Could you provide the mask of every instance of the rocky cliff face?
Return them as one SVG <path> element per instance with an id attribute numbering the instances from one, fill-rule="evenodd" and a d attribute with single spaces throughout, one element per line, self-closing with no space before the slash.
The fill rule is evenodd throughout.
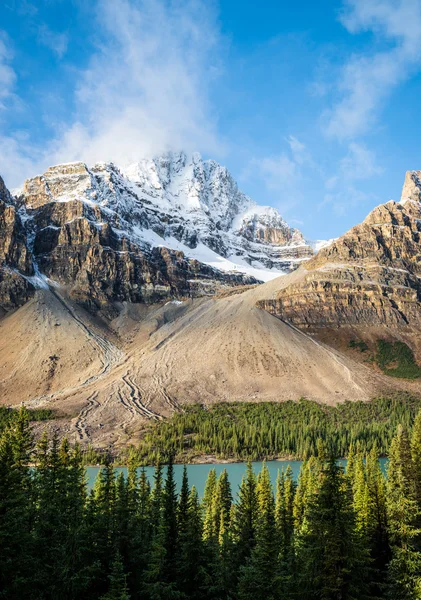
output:
<path id="1" fill-rule="evenodd" d="M 25 231 L 21 219 L 9 193 L 0 176 L 0 306 L 4 310 L 8 310 L 24 303 L 32 295 L 34 288 L 29 279 L 34 273 L 31 255 L 28 249 Z"/>
<path id="2" fill-rule="evenodd" d="M 407 172 L 401 202 L 391 201 L 374 209 L 365 220 L 320 252 L 305 265 L 306 272 L 300 281 L 281 290 L 274 299 L 260 302 L 260 306 L 282 319 L 302 328 L 336 327 L 346 325 L 386 325 L 391 327 L 408 324 L 416 326 L 421 324 L 421 192 L 421 172 Z"/>
<path id="3" fill-rule="evenodd" d="M 27 181 L 21 193 L 26 205 L 33 210 L 51 202 L 65 202 L 75 199 L 100 208 L 108 221 L 125 232 L 152 246 L 162 246 L 183 251 L 186 255 L 227 271 L 238 270 L 265 280 L 296 268 L 301 261 L 314 254 L 298 230 L 290 228 L 274 208 L 259 206 L 242 193 L 226 168 L 211 160 L 205 162 L 197 153 L 190 158 L 183 153 L 173 153 L 151 160 L 144 160 L 121 169 L 111 164 L 98 164 L 89 169 L 82 163 L 74 163 L 50 168 L 43 175 Z"/>
<path id="4" fill-rule="evenodd" d="M 1 181 L 0 194 L 0 304 L 6 311 L 26 301 L 35 288 L 54 284 L 62 286 L 70 296 L 93 309 L 115 301 L 154 302 L 169 298 L 193 297 L 213 294 L 232 286 L 252 283 L 275 276 L 292 269 L 313 254 L 299 231 L 289 227 L 276 210 L 258 206 L 240 191 L 228 171 L 213 161 L 204 161 L 196 154 L 189 160 L 183 152 L 137 163 L 121 170 L 112 164 L 98 164 L 89 169 L 84 163 L 72 163 L 51 167 L 42 175 L 27 180 L 16 196 L 12 197 Z"/>

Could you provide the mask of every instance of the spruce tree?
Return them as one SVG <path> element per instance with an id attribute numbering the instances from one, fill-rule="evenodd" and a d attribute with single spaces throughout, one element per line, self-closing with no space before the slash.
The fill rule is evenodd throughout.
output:
<path id="1" fill-rule="evenodd" d="M 32 575 L 35 569 L 35 559 L 31 529 L 33 524 L 35 504 L 33 480 L 29 466 L 31 457 L 32 439 L 29 428 L 29 420 L 27 411 L 23 407 L 17 416 L 0 435 L 0 598 L 18 600 L 30 597 Z"/>
<path id="2" fill-rule="evenodd" d="M 414 473 L 417 490 L 417 499 L 420 510 L 421 510 L 421 409 L 417 414 L 413 426 L 412 430 L 411 443 L 411 449 L 412 457 L 414 468 Z"/>
<path id="3" fill-rule="evenodd" d="M 278 472 L 276 487 L 276 494 L 275 517 L 279 556 L 279 572 L 280 586 L 284 596 L 288 596 L 292 590 L 294 583 L 294 578 L 296 571 L 294 545 L 294 502 L 296 486 L 290 464 L 285 471 Z"/>
<path id="4" fill-rule="evenodd" d="M 127 578 L 124 572 L 123 562 L 119 553 L 117 553 L 112 564 L 111 572 L 109 576 L 109 589 L 107 593 L 101 597 L 101 600 L 130 600 L 131 597 L 128 592 Z"/>
<path id="5" fill-rule="evenodd" d="M 279 596 L 278 560 L 278 548 L 275 518 L 275 505 L 269 471 L 265 463 L 261 471 L 256 488 L 257 504 L 258 504 L 256 530 L 255 544 L 251 552 L 250 560 L 240 568 L 239 589 L 238 596 L 240 600 L 276 600 Z"/>
<path id="6" fill-rule="evenodd" d="M 233 521 L 233 531 L 235 542 L 235 559 L 234 563 L 238 568 L 248 560 L 255 545 L 257 519 L 258 513 L 258 504 L 256 488 L 256 479 L 251 462 L 248 462 L 245 476 L 243 477 L 238 494 L 238 500 L 235 507 Z"/>
<path id="7" fill-rule="evenodd" d="M 360 600 L 368 595 L 368 568 L 369 560 L 368 553 L 362 544 L 356 529 L 355 516 L 343 471 L 332 458 L 327 461 L 320 472 L 318 484 L 308 501 L 306 513 L 306 528 L 301 534 L 298 559 L 299 571 L 299 591 L 301 600 L 320 598 L 324 600 Z"/>
<path id="8" fill-rule="evenodd" d="M 397 433 L 392 441 L 389 454 L 387 489 L 387 511 L 389 535 L 392 552 L 392 558 L 389 565 L 389 586 L 388 597 L 395 600 L 412 600 L 421 597 L 421 548 L 419 523 L 420 513 L 415 465 L 412 459 L 410 443 L 407 431 L 399 425 Z"/>

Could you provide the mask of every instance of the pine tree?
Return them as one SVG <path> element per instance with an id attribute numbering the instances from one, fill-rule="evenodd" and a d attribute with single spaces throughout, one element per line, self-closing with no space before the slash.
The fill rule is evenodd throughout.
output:
<path id="1" fill-rule="evenodd" d="M 240 600 L 274 600 L 278 598 L 279 579 L 277 578 L 278 566 L 278 549 L 275 518 L 275 505 L 269 471 L 266 464 L 264 464 L 257 483 L 256 492 L 258 506 L 255 544 L 251 552 L 251 557 L 249 562 L 241 567 L 238 596 Z"/>
<path id="2" fill-rule="evenodd" d="M 294 545 L 294 502 L 296 486 L 290 465 L 287 466 L 286 472 L 278 473 L 276 488 L 275 520 L 276 524 L 279 554 L 279 573 L 280 585 L 284 595 L 288 597 L 294 585 L 294 576 L 296 572 Z"/>
<path id="3" fill-rule="evenodd" d="M 412 461 L 413 459 L 415 481 L 417 488 L 417 496 L 418 504 L 421 511 L 421 409 L 416 416 L 412 430 L 411 443 Z"/>
<path id="4" fill-rule="evenodd" d="M 182 483 L 178 507 L 178 544 L 179 550 L 177 558 L 177 574 L 178 588 L 187 598 L 198 599 L 204 597 L 202 588 L 203 584 L 207 579 L 204 567 L 204 550 L 202 536 L 203 532 L 202 521 L 202 512 L 197 492 L 193 485 L 191 492 L 189 490 L 187 470 L 184 466 Z"/>
<path id="5" fill-rule="evenodd" d="M 130 600 L 126 578 L 124 571 L 123 562 L 118 552 L 112 564 L 111 572 L 109 576 L 109 589 L 107 593 L 101 597 L 101 600 Z"/>
<path id="6" fill-rule="evenodd" d="M 374 596 L 381 596 L 386 579 L 387 570 L 387 566 L 390 560 L 390 550 L 387 527 L 386 498 L 386 485 L 385 478 L 381 470 L 376 444 L 366 457 L 367 514 L 366 534 L 372 560 L 372 592 Z"/>
<path id="7" fill-rule="evenodd" d="M 412 460 L 410 444 L 407 431 L 400 425 L 391 445 L 389 455 L 387 490 L 387 510 L 389 533 L 392 552 L 392 558 L 389 565 L 389 579 L 390 583 L 388 594 L 391 599 L 398 600 L 410 600 L 421 597 L 421 555 L 420 532 L 419 525 L 420 511 L 418 503 L 418 493 L 415 467 Z"/>
<path id="8" fill-rule="evenodd" d="M 176 586 L 177 576 L 177 552 L 178 548 L 177 515 L 177 498 L 172 459 L 170 457 L 164 489 L 162 491 L 162 470 L 159 464 L 155 471 L 155 483 L 152 495 L 152 517 L 154 521 L 151 548 L 149 555 L 147 568 L 145 572 L 145 583 L 144 588 L 145 596 L 153 600 L 162 600 L 178 597 Z"/>
<path id="9" fill-rule="evenodd" d="M 174 470 L 172 456 L 170 458 L 167 469 L 163 502 L 163 521 L 164 537 L 165 559 L 165 576 L 168 582 L 176 582 L 176 561 L 178 545 L 177 516 L 177 508 L 178 504 L 177 499 L 176 485 L 174 477 Z"/>
<path id="10" fill-rule="evenodd" d="M 235 560 L 236 570 L 247 561 L 250 557 L 255 544 L 256 530 L 258 511 L 258 504 L 256 488 L 256 479 L 251 462 L 248 462 L 247 467 L 246 474 L 241 483 L 238 495 L 238 501 L 235 507 L 233 522 L 233 530 L 235 542 Z"/>
<path id="11" fill-rule="evenodd" d="M 309 499 L 306 514 L 307 525 L 301 536 L 298 561 L 300 571 L 299 578 L 300 599 L 304 600 L 318 598 L 325 600 L 363 599 L 368 593 L 368 553 L 362 545 L 356 530 L 355 516 L 342 469 L 336 464 L 334 459 L 330 459 L 322 468 L 319 478 L 318 487 Z"/>
<path id="12" fill-rule="evenodd" d="M 33 481 L 29 467 L 31 455 L 32 439 L 29 428 L 28 412 L 23 407 L 16 417 L 0 435 L 0 598 L 18 600 L 30 597 L 30 584 L 35 567 L 31 530 L 34 516 L 34 494 Z"/>
<path id="13" fill-rule="evenodd" d="M 217 539 L 217 535 L 215 513 L 215 499 L 217 482 L 216 471 L 215 469 L 211 469 L 208 474 L 207 480 L 205 486 L 204 495 L 202 505 L 204 516 L 204 530 L 203 535 L 209 546 L 215 545 Z"/>
<path id="14" fill-rule="evenodd" d="M 90 533 L 91 562 L 93 571 L 96 573 L 96 581 L 93 583 L 100 593 L 105 593 L 108 583 L 108 579 L 115 556 L 116 531 L 115 512 L 116 498 L 115 471 L 109 459 L 107 459 L 106 463 L 99 473 L 94 485 L 89 504 L 89 511 L 91 516 Z"/>

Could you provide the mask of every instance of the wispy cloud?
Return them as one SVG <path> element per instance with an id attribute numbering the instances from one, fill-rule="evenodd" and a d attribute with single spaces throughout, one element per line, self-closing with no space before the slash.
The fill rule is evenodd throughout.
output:
<path id="1" fill-rule="evenodd" d="M 380 200 L 374 194 L 366 192 L 358 188 L 358 182 L 369 179 L 376 176 L 380 176 L 384 170 L 377 162 L 375 154 L 364 145 L 353 142 L 349 144 L 347 154 L 339 161 L 336 173 L 325 180 L 325 195 L 322 202 L 319 205 L 319 210 L 329 204 L 336 215 L 342 216 L 348 213 L 357 206 L 370 201 Z"/>
<path id="2" fill-rule="evenodd" d="M 373 36 L 373 43 L 364 53 L 352 55 L 342 69 L 336 88 L 338 99 L 326 114 L 326 134 L 342 139 L 352 138 L 365 133 L 376 121 L 383 102 L 396 86 L 407 79 L 413 72 L 421 68 L 421 3 L 417 0 L 347 0 L 340 18 L 342 23 L 351 34 L 370 32 Z M 378 44 L 386 45 L 387 49 L 376 50 Z"/>
<path id="3" fill-rule="evenodd" d="M 211 3 L 207 5 L 195 0 L 169 4 L 162 0 L 141 0 L 135 3 L 128 0 L 100 0 L 97 7 L 97 17 L 103 40 L 97 52 L 91 59 L 89 67 L 82 75 L 76 94 L 77 118 L 69 128 L 64 128 L 56 143 L 54 160 L 82 159 L 90 163 L 99 160 L 113 160 L 121 163 L 175 148 L 216 153 L 222 146 L 216 132 L 215 120 L 208 102 L 209 87 L 218 68 L 218 31 Z"/>
<path id="4" fill-rule="evenodd" d="M 58 58 L 62 58 L 67 51 L 68 43 L 68 36 L 66 33 L 62 33 L 56 32 L 50 29 L 46 24 L 41 24 L 38 28 L 37 38 L 39 43 L 51 49 Z"/>
<path id="5" fill-rule="evenodd" d="M 12 93 L 16 78 L 16 75 L 10 64 L 10 62 L 12 55 L 8 47 L 8 40 L 6 35 L 0 30 L 0 110 L 5 108 L 5 100 L 10 97 Z"/>
<path id="6" fill-rule="evenodd" d="M 6 158 L 0 167 L 10 186 L 21 184 L 24 166 L 26 178 L 52 164 L 80 159 L 90 164 L 98 161 L 113 161 L 120 164 L 173 149 L 197 150 L 214 155 L 224 153 L 225 146 L 217 131 L 217 121 L 209 101 L 210 89 L 219 71 L 219 49 L 220 37 L 216 11 L 213 2 L 204 4 L 201 0 L 188 0 L 184 2 L 161 0 L 97 0 L 93 14 L 93 24 L 96 34 L 96 50 L 90 58 L 87 69 L 80 72 L 79 79 L 74 91 L 74 112 L 67 114 L 66 122 L 56 123 L 56 136 L 29 150 L 30 140 L 24 145 L 19 144 L 16 136 L 0 132 L 0 151 L 12 154 L 15 166 Z M 5 94 L 11 93 L 16 76 L 7 62 L 7 49 L 0 37 L 0 107 Z M 67 38 L 42 27 L 39 33 L 39 41 L 50 47 L 58 56 L 62 56 L 67 47 Z"/>
<path id="7" fill-rule="evenodd" d="M 294 208 L 301 204 L 305 196 L 305 191 L 307 183 L 307 173 L 316 167 L 307 146 L 293 135 L 289 135 L 284 139 L 288 146 L 288 150 L 272 155 L 252 158 L 243 171 L 240 178 L 244 184 L 251 183 L 258 187 L 264 187 L 273 198 L 273 202 L 283 215 L 288 218 L 289 222 L 302 225 L 303 221 L 294 214 Z"/>
<path id="8" fill-rule="evenodd" d="M 296 162 L 290 158 L 285 153 L 275 156 L 269 156 L 257 159 L 256 157 L 250 161 L 247 171 L 249 176 L 253 173 L 258 175 L 263 181 L 268 190 L 282 191 L 293 185 L 298 174 L 298 166 Z"/>

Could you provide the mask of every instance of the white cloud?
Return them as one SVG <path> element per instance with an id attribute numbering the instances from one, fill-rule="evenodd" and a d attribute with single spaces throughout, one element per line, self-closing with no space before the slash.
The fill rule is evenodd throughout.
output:
<path id="1" fill-rule="evenodd" d="M 250 164 L 249 171 L 257 173 L 259 177 L 263 180 L 266 187 L 270 190 L 274 190 L 281 191 L 291 186 L 296 179 L 298 174 L 298 168 L 296 162 L 292 160 L 284 153 L 278 156 L 271 156 L 258 159 L 253 159 Z"/>
<path id="2" fill-rule="evenodd" d="M 68 43 L 68 35 L 65 33 L 60 33 L 52 31 L 47 25 L 43 24 L 39 26 L 37 38 L 39 43 L 51 49 L 55 53 L 58 58 L 62 58 L 67 51 Z"/>
<path id="3" fill-rule="evenodd" d="M 5 101 L 12 95 L 13 87 L 15 83 L 16 77 L 15 73 L 9 63 L 12 57 L 11 53 L 8 47 L 8 41 L 6 36 L 5 36 L 0 29 L 0 110 L 5 108 Z"/>
<path id="4" fill-rule="evenodd" d="M 318 209 L 321 210 L 327 206 L 331 207 L 333 212 L 336 216 L 341 217 L 349 213 L 349 211 L 363 204 L 369 203 L 371 204 L 376 201 L 378 202 L 378 198 L 374 194 L 366 192 L 355 187 L 351 182 L 333 191 L 326 193 L 322 202 L 318 205 Z"/>
<path id="5" fill-rule="evenodd" d="M 326 192 L 323 200 L 319 205 L 319 209 L 327 205 L 331 205 L 335 214 L 341 216 L 347 214 L 349 210 L 361 204 L 378 199 L 374 194 L 367 193 L 357 188 L 357 183 L 382 174 L 384 169 L 377 164 L 376 158 L 375 154 L 364 145 L 353 142 L 348 145 L 348 153 L 339 161 L 336 173 L 325 180 L 325 188 Z"/>
<path id="6" fill-rule="evenodd" d="M 128 0 L 99 0 L 97 15 L 105 41 L 92 58 L 88 69 L 83 74 L 76 93 L 78 119 L 57 138 L 53 155 L 53 161 L 81 159 L 89 163 L 101 160 L 123 163 L 171 149 L 199 150 L 214 153 L 220 151 L 222 146 L 216 133 L 216 126 L 208 101 L 208 92 L 217 67 L 218 45 L 218 33 L 212 10 L 209 6 L 195 0 L 179 3 L 151 0 L 132 2 Z"/>
<path id="7" fill-rule="evenodd" d="M 21 184 L 23 178 L 37 174 L 53 163 L 81 160 L 91 164 L 97 161 L 113 161 L 120 164 L 173 149 L 221 155 L 226 149 L 217 132 L 216 118 L 211 109 L 209 100 L 210 88 L 219 70 L 219 46 L 221 41 L 213 2 L 204 3 L 200 0 L 171 1 L 165 0 L 97 0 L 93 13 L 92 28 L 95 32 L 96 50 L 89 60 L 87 69 L 81 72 L 74 93 L 75 109 L 73 115 L 69 113 L 66 122 L 56 124 L 56 136 L 37 146 L 30 146 L 29 140 L 20 145 L 15 134 L 0 131 L 1 172 L 8 184 L 13 187 Z M 7 65 L 8 52 L 0 37 L 0 108 L 4 96 L 11 93 L 16 74 Z M 60 57 L 66 50 L 67 38 L 56 37 L 49 29 L 42 29 L 40 41 L 50 47 Z"/>
<path id="8" fill-rule="evenodd" d="M 374 50 L 361 54 L 354 54 L 344 66 L 337 84 L 337 91 L 340 98 L 327 114 L 326 134 L 340 138 L 351 138 L 365 133 L 376 120 L 380 108 L 385 99 L 397 85 L 406 80 L 414 70 L 419 70 L 421 63 L 421 2 L 417 0 L 348 0 L 342 13 L 340 20 L 350 33 L 372 32 L 375 43 L 386 45 L 388 49 Z"/>
<path id="9" fill-rule="evenodd" d="M 384 169 L 377 164 L 375 154 L 364 145 L 353 142 L 348 145 L 348 153 L 345 157 L 341 159 L 339 167 L 340 172 L 343 177 L 350 181 L 362 180 L 371 178 L 382 173 Z"/>

